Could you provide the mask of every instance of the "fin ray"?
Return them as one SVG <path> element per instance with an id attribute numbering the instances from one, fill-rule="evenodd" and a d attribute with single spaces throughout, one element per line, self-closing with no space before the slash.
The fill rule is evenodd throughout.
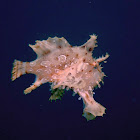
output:
<path id="1" fill-rule="evenodd" d="M 43 57 L 41 56 L 46 55 L 50 53 L 50 52 L 55 50 L 58 49 L 65 47 L 69 47 L 70 45 L 67 41 L 67 40 L 62 37 L 62 38 L 55 37 L 53 38 L 49 37 L 47 40 L 39 41 L 37 40 L 35 45 L 33 45 L 29 44 L 29 45 L 34 51 L 37 55 L 39 57 Z"/>
<path id="2" fill-rule="evenodd" d="M 13 81 L 17 78 L 26 73 L 26 62 L 23 62 L 18 60 L 14 60 L 12 72 L 11 80 Z"/>

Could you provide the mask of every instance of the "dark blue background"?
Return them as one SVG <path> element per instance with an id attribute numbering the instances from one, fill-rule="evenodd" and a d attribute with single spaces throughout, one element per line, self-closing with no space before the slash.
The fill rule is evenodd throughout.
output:
<path id="1" fill-rule="evenodd" d="M 140 140 L 140 95 L 139 58 L 139 40 L 138 36 L 140 23 L 139 20 L 139 0 L 56 0 L 31 0 L 17 1 L 11 0 L 1 4 L 1 17 L 0 21 L 1 27 L 1 66 L 0 109 L 0 140 L 54 140 L 58 139 L 73 140 L 77 139 L 92 140 Z M 102 88 L 96 90 L 95 99 L 97 101 L 107 108 L 106 115 L 103 117 L 97 117 L 95 120 L 87 122 L 85 118 L 81 116 L 83 109 L 83 105 L 82 101 L 78 101 L 78 96 L 73 97 L 71 96 L 72 92 L 68 90 L 61 101 L 53 102 L 48 101 L 49 97 L 50 97 L 49 84 L 44 84 L 30 94 L 25 96 L 22 91 L 29 86 L 34 80 L 34 75 L 25 75 L 13 82 L 10 81 L 13 60 L 18 59 L 24 61 L 30 61 L 35 59 L 36 55 L 27 44 L 34 44 L 36 40 L 41 40 L 56 36 L 61 37 L 65 37 L 71 45 L 80 45 L 84 43 L 89 39 L 89 35 L 94 33 L 98 35 L 98 48 L 96 48 L 93 55 L 97 57 L 108 52 L 110 56 L 107 64 L 103 64 L 105 73 L 108 77 L 104 79 L 105 84 Z"/>

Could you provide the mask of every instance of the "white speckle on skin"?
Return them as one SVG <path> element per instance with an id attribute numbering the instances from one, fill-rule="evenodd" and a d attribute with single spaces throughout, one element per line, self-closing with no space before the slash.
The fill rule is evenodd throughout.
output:
<path id="1" fill-rule="evenodd" d="M 48 75 L 49 74 L 52 72 L 50 69 L 46 69 L 45 71 Z"/>
<path id="2" fill-rule="evenodd" d="M 58 73 L 59 71 L 59 69 L 55 69 L 55 72 Z"/>
<path id="3" fill-rule="evenodd" d="M 79 100 L 83 99 L 82 98 L 81 95 L 78 99 Z"/>
<path id="4" fill-rule="evenodd" d="M 65 65 L 65 69 L 67 66 L 68 65 Z"/>
<path id="5" fill-rule="evenodd" d="M 34 62 L 31 62 L 29 63 L 31 67 L 35 66 L 36 64 L 36 62 L 32 61 Z"/>
<path id="6" fill-rule="evenodd" d="M 60 55 L 59 57 L 58 55 L 58 60 L 62 62 L 65 62 L 66 60 L 66 56 L 64 55 Z"/>
<path id="7" fill-rule="evenodd" d="M 46 78 L 42 78 L 41 81 L 41 83 L 46 83 L 48 80 Z"/>
<path id="8" fill-rule="evenodd" d="M 40 73 L 42 70 L 43 69 L 38 69 L 36 72 Z"/>
<path id="9" fill-rule="evenodd" d="M 72 61 L 71 66 L 74 64 Z"/>
<path id="10" fill-rule="evenodd" d="M 29 72 L 33 71 L 32 67 L 31 69 L 30 67 Z"/>
<path id="11" fill-rule="evenodd" d="M 47 67 L 52 63 L 49 61 L 42 61 L 41 64 L 43 66 Z"/>
<path id="12" fill-rule="evenodd" d="M 53 75 L 52 77 L 53 79 L 57 79 L 57 75 Z"/>
<path id="13" fill-rule="evenodd" d="M 89 86 L 89 90 L 92 90 L 91 86 Z"/>

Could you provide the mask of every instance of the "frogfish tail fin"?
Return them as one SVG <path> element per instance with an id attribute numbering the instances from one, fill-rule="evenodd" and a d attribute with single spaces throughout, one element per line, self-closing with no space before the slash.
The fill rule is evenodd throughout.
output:
<path id="1" fill-rule="evenodd" d="M 13 81 L 17 78 L 26 73 L 26 62 L 23 62 L 18 60 L 14 60 L 12 72 L 11 80 Z"/>

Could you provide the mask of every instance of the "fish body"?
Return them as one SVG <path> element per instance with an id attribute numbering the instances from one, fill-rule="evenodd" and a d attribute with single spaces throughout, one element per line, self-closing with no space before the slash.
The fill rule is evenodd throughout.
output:
<path id="1" fill-rule="evenodd" d="M 99 63 L 106 60 L 109 56 L 106 52 L 106 55 L 98 58 L 97 59 L 93 58 L 92 53 L 95 47 L 97 47 L 96 43 L 97 35 L 91 35 L 89 40 L 84 44 L 80 46 L 71 46 L 65 38 L 57 38 L 59 37 L 50 38 L 50 37 L 46 40 L 39 41 L 37 40 L 35 45 L 29 45 L 37 55 L 36 61 L 28 62 L 24 62 L 17 60 L 14 61 L 13 66 L 12 75 L 11 79 L 14 80 L 22 75 L 30 73 L 36 75 L 35 82 L 31 86 L 24 90 L 24 94 L 27 94 L 34 90 L 41 85 L 48 82 L 51 83 L 51 88 L 52 94 L 50 100 L 60 99 L 64 93 L 64 89 L 71 89 L 83 99 L 84 106 L 83 115 L 87 120 L 91 120 L 97 116 L 103 116 L 105 113 L 105 108 L 94 100 L 93 95 L 93 91 L 95 87 L 100 87 L 100 82 L 103 82 L 103 78 L 105 75 Z"/>

